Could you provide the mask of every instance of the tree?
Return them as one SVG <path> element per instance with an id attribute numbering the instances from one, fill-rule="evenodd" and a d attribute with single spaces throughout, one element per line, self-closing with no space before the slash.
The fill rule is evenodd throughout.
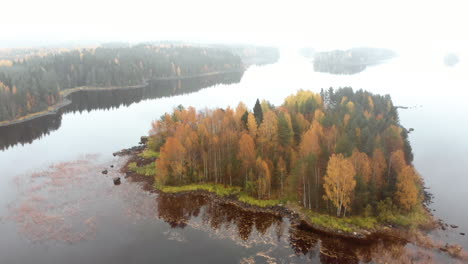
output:
<path id="1" fill-rule="evenodd" d="M 397 190 L 395 195 L 397 202 L 403 210 L 409 211 L 414 208 L 418 201 L 419 192 L 417 186 L 417 175 L 413 167 L 406 165 L 397 176 Z"/>
<path id="2" fill-rule="evenodd" d="M 280 194 L 283 195 L 284 189 L 284 183 L 286 176 L 287 170 L 286 163 L 282 157 L 280 157 L 278 161 L 277 169 L 279 174 L 280 180 Z"/>
<path id="3" fill-rule="evenodd" d="M 257 99 L 255 105 L 253 109 L 254 114 L 257 124 L 260 125 L 263 121 L 263 112 L 259 99 Z"/>
<path id="4" fill-rule="evenodd" d="M 257 186 L 258 198 L 265 198 L 265 197 L 269 198 L 271 194 L 271 175 L 267 162 L 266 162 L 260 157 L 258 157 L 256 161 L 256 166 L 258 178 L 257 181 Z"/>
<path id="5" fill-rule="evenodd" d="M 183 179 L 182 178 L 185 169 L 184 162 L 186 150 L 185 149 L 177 138 L 173 137 L 169 137 L 163 147 L 161 147 L 160 157 L 156 165 L 156 174 L 155 179 L 158 184 L 181 184 Z"/>
<path id="6" fill-rule="evenodd" d="M 304 157 L 305 157 L 312 154 L 313 155 L 317 156 L 321 153 L 321 148 L 320 139 L 323 134 L 322 128 L 320 124 L 316 121 L 314 120 L 312 125 L 303 136 L 300 145 L 300 154 Z"/>
<path id="7" fill-rule="evenodd" d="M 271 157 L 277 152 L 278 138 L 278 122 L 276 114 L 272 111 L 268 111 L 265 116 L 265 118 L 258 130 L 258 141 L 260 145 L 261 149 L 261 155 L 263 155 L 263 158 Z M 270 160 L 275 160 L 272 158 L 270 158 Z"/>
<path id="8" fill-rule="evenodd" d="M 356 174 L 362 176 L 365 183 L 368 184 L 372 173 L 371 162 L 369 158 L 365 153 L 361 152 L 360 152 L 356 149 L 354 149 L 350 159 L 354 166 L 356 171 Z"/>
<path id="9" fill-rule="evenodd" d="M 387 168 L 387 165 L 383 151 L 379 148 L 378 148 L 374 150 L 372 158 L 372 179 L 378 188 L 381 189 L 384 184 L 384 173 Z"/>
<path id="10" fill-rule="evenodd" d="M 255 117 L 250 112 L 248 115 L 247 127 L 250 135 L 254 140 L 256 138 L 257 134 L 257 123 Z"/>
<path id="11" fill-rule="evenodd" d="M 289 146 L 292 144 L 293 136 L 294 135 L 292 127 L 291 119 L 289 114 L 284 112 L 280 112 L 278 118 L 278 130 L 279 144 L 284 147 Z"/>
<path id="12" fill-rule="evenodd" d="M 330 159 L 328 163 L 326 176 L 324 178 L 324 186 L 325 192 L 324 199 L 332 202 L 337 209 L 337 216 L 340 216 L 343 209 L 343 216 L 345 216 L 347 209 L 350 209 L 351 199 L 356 183 L 354 177 L 356 173 L 354 168 L 352 164 L 349 160 L 345 159 L 342 154 L 333 154 Z"/>
<path id="13" fill-rule="evenodd" d="M 255 150 L 255 144 L 253 139 L 249 134 L 245 133 L 243 133 L 239 141 L 239 151 L 237 156 L 239 160 L 240 160 L 245 172 L 245 178 L 244 185 L 246 185 L 248 180 L 248 174 L 249 172 L 252 168 L 254 164 L 256 159 Z"/>

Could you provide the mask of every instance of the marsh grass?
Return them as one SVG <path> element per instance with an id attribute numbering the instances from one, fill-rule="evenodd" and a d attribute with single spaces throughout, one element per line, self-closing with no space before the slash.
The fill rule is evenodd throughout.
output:
<path id="1" fill-rule="evenodd" d="M 150 176 L 154 176 L 154 175 L 156 172 L 156 167 L 155 162 L 142 166 L 138 166 L 136 162 L 132 162 L 128 164 L 128 169 L 133 172 L 135 172 L 141 175 Z"/>

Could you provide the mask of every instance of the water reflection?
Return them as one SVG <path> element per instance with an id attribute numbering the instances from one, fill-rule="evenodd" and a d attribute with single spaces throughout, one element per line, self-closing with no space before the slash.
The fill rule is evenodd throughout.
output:
<path id="1" fill-rule="evenodd" d="M 334 74 L 341 75 L 350 75 L 359 73 L 363 71 L 368 67 L 366 66 L 371 66 L 373 65 L 365 64 L 335 64 L 319 63 L 315 63 L 314 61 L 314 70 L 317 72 L 321 72 Z"/>
<path id="2" fill-rule="evenodd" d="M 0 127 L 0 150 L 7 149 L 17 144 L 30 144 L 35 140 L 47 135 L 61 126 L 62 115 L 71 112 L 75 112 L 90 111 L 98 109 L 103 109 L 107 110 L 129 105 L 140 102 L 144 100 L 193 93 L 205 88 L 219 84 L 228 84 L 239 83 L 243 76 L 243 72 L 234 72 L 208 76 L 198 77 L 176 80 L 165 80 L 151 81 L 149 85 L 142 88 L 134 89 L 90 91 L 81 91 L 70 95 L 69 98 L 73 102 L 55 114 L 44 116 L 26 122 L 4 127 Z"/>
<path id="3" fill-rule="evenodd" d="M 275 230 L 277 237 L 280 238 L 282 233 L 282 228 L 283 222 L 282 217 L 268 213 L 244 210 L 234 205 L 219 202 L 210 198 L 200 195 L 194 195 L 190 194 L 184 195 L 160 194 L 157 199 L 158 207 L 158 217 L 162 219 L 174 228 L 184 228 L 191 219 L 196 217 L 200 217 L 203 223 L 215 230 L 225 227 L 232 226 L 236 227 L 238 232 L 237 234 L 239 238 L 245 241 L 248 240 L 251 234 L 254 229 L 263 235 L 271 228 Z"/>
<path id="4" fill-rule="evenodd" d="M 263 236 L 273 233 L 276 241 L 273 248 L 292 248 L 294 258 L 322 263 L 356 263 L 373 261 L 379 263 L 395 261 L 404 263 L 422 259 L 426 263 L 431 263 L 433 259 L 431 253 L 419 248 L 415 249 L 408 246 L 407 242 L 383 238 L 371 243 L 367 243 L 330 236 L 323 234 L 316 233 L 302 225 L 297 226 L 289 224 L 289 219 L 285 219 L 275 214 L 246 210 L 231 204 L 227 204 L 222 201 L 201 195 L 193 194 L 162 194 L 157 195 L 157 216 L 166 222 L 173 228 L 184 228 L 188 226 L 194 226 L 193 222 L 200 221 L 203 226 L 209 229 L 211 233 L 223 232 L 228 234 L 227 230 L 236 230 L 230 239 L 246 241 L 259 238 L 252 234 L 259 234 Z"/>

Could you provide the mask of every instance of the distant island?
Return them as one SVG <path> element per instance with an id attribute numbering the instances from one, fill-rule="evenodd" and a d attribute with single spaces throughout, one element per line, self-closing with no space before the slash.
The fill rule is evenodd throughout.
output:
<path id="1" fill-rule="evenodd" d="M 147 85 L 148 81 L 158 79 L 179 79 L 238 71 L 244 71 L 249 64 L 244 63 L 242 59 L 262 60 L 266 63 L 274 62 L 277 58 L 275 54 L 276 48 L 247 46 L 223 47 L 192 46 L 185 44 L 161 44 L 157 45 L 143 44 L 132 46 L 127 46 L 123 43 L 112 43 L 96 48 L 45 50 L 38 49 L 24 50 L 3 50 L 0 54 L 0 125 L 7 125 L 38 117 L 56 111 L 68 103 L 65 98 L 71 93 L 82 90 L 137 88 Z"/>
<path id="2" fill-rule="evenodd" d="M 449 53 L 445 55 L 444 60 L 445 65 L 448 66 L 452 67 L 459 63 L 459 57 L 454 53 Z"/>
<path id="3" fill-rule="evenodd" d="M 397 56 L 395 52 L 389 49 L 369 48 L 354 48 L 347 50 L 337 50 L 325 52 L 317 52 L 313 53 L 313 62 L 315 71 L 336 74 L 353 74 L 361 72 L 368 66 L 374 65 Z M 302 53 L 308 55 L 310 54 L 310 50 L 305 49 Z"/>
<path id="4" fill-rule="evenodd" d="M 292 212 L 313 229 L 346 237 L 368 239 L 374 232 L 382 232 L 388 224 L 403 228 L 418 227 L 432 224 L 432 217 L 424 205 L 425 197 L 423 180 L 412 165 L 413 156 L 407 133 L 400 125 L 397 111 L 389 96 L 376 95 L 360 90 L 355 92 L 350 88 L 328 89 L 319 94 L 309 91 L 301 91 L 286 98 L 282 106 L 275 106 L 266 101 L 257 101 L 252 112 L 242 102 L 235 108 L 198 110 L 180 106 L 171 113 L 166 113 L 153 123 L 149 137 L 144 140 L 146 148 L 140 148 L 123 169 L 129 175 L 139 175 L 147 179 L 157 190 L 170 193 L 187 192 L 203 192 L 212 193 L 238 204 L 281 212 L 287 211 Z"/>

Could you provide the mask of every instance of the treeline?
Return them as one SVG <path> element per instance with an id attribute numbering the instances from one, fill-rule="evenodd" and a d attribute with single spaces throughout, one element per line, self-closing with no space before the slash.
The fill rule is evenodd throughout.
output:
<path id="1" fill-rule="evenodd" d="M 219 49 L 182 46 L 160 45 L 162 46 L 139 45 L 128 48 L 103 48 L 76 50 L 42 56 L 32 56 L 13 61 L 3 61 L 0 67 L 0 121 L 14 119 L 35 112 L 41 111 L 61 100 L 60 91 L 69 88 L 84 86 L 109 87 L 114 86 L 130 86 L 143 84 L 147 81 L 156 78 L 193 76 L 212 72 L 242 70 L 243 66 L 240 57 L 228 51 Z"/>
<path id="2" fill-rule="evenodd" d="M 350 213 L 370 215 L 378 211 L 393 210 L 397 207 L 403 211 L 409 211 L 418 206 L 422 198 L 422 181 L 412 166 L 413 155 L 405 130 L 400 127 L 397 112 L 389 96 L 379 96 L 360 90 L 355 92 L 350 88 L 330 89 L 319 94 L 308 91 L 300 91 L 295 95 L 289 96 L 281 106 L 276 107 L 265 101 L 256 103 L 252 112 L 241 102 L 236 108 L 206 110 L 198 112 L 192 107 L 186 109 L 179 107 L 171 114 L 167 113 L 154 123 L 150 135 L 149 146 L 152 150 L 160 152 L 160 157 L 156 162 L 156 185 L 180 185 L 203 182 L 239 186 L 247 193 L 259 199 L 286 199 L 296 201 L 307 208 L 343 216 Z"/>
<path id="3" fill-rule="evenodd" d="M 395 57 L 396 53 L 393 51 L 388 49 L 368 48 L 353 48 L 348 50 L 337 50 L 325 52 L 315 52 L 313 55 L 314 70 L 320 72 L 326 72 L 336 74 L 354 74 L 363 71 L 367 66 L 380 63 L 381 61 Z"/>

